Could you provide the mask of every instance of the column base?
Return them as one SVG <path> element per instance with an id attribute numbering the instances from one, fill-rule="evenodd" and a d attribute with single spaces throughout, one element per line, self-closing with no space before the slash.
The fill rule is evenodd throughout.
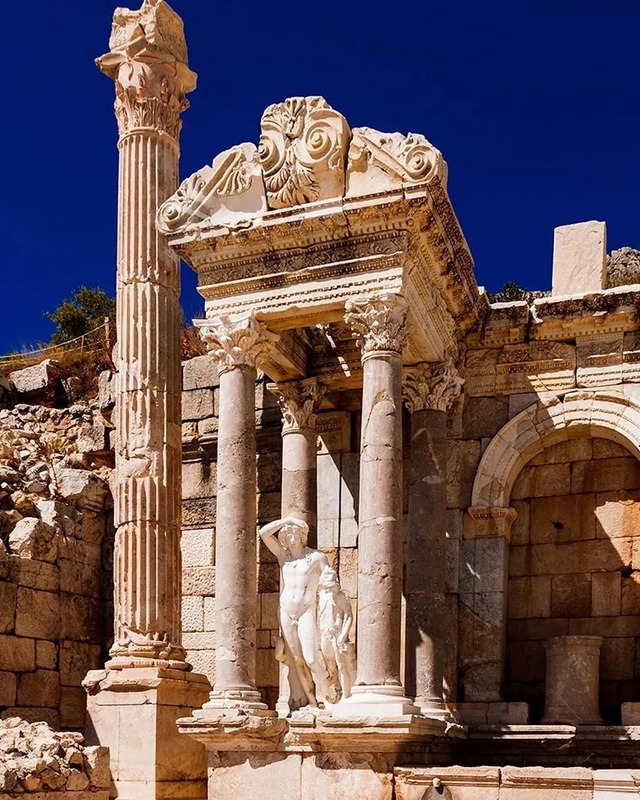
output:
<path id="1" fill-rule="evenodd" d="M 240 715 L 270 717 L 276 716 L 276 712 L 269 710 L 267 705 L 262 701 L 260 691 L 249 689 L 231 689 L 219 690 L 214 688 L 209 697 L 208 701 L 199 709 L 194 710 L 192 717 L 202 719 L 213 718 L 221 716 L 235 716 Z"/>
<path id="2" fill-rule="evenodd" d="M 451 711 L 446 705 L 442 698 L 432 697 L 434 698 L 417 698 L 414 702 L 416 706 L 420 709 L 420 714 L 425 717 L 435 719 L 443 720 L 447 722 L 454 722 L 454 717 Z"/>
<path id="3" fill-rule="evenodd" d="M 405 696 L 403 687 L 390 685 L 363 685 L 353 687 L 351 696 L 335 705 L 332 709 L 332 717 L 339 718 L 372 717 L 380 718 L 413 715 L 420 715 L 420 708 L 409 698 Z"/>
<path id="4" fill-rule="evenodd" d="M 179 735 L 176 721 L 206 701 L 211 686 L 205 676 L 185 671 L 148 667 L 90 671 L 82 684 L 88 692 L 86 738 L 87 745 L 101 745 L 109 748 L 112 779 L 111 795 L 123 800 L 206 800 L 206 751 L 200 743 Z"/>

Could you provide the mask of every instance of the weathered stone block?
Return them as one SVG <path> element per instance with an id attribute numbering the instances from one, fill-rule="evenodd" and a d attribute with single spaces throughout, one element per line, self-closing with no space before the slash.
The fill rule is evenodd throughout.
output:
<path id="1" fill-rule="evenodd" d="M 37 668 L 55 670 L 58 665 L 58 647 L 56 643 L 43 640 L 36 640 L 36 664 Z"/>
<path id="2" fill-rule="evenodd" d="M 215 526 L 216 512 L 216 501 L 215 497 L 206 497 L 208 498 L 189 499 L 183 500 L 182 506 L 183 512 L 183 517 L 182 521 L 184 527 L 211 527 Z"/>
<path id="3" fill-rule="evenodd" d="M 37 670 L 36 672 L 21 674 L 18 683 L 18 704 L 24 706 L 57 708 L 60 700 L 60 683 L 58 673 L 48 670 Z"/>
<path id="4" fill-rule="evenodd" d="M 212 389 L 205 388 L 182 392 L 182 420 L 198 420 L 208 418 L 214 416 L 214 393 Z"/>
<path id="5" fill-rule="evenodd" d="M 533 496 L 538 497 L 545 497 L 569 494 L 571 486 L 571 472 L 569 464 L 555 464 L 535 467 Z"/>
<path id="6" fill-rule="evenodd" d="M 531 521 L 530 526 L 530 539 L 532 544 L 575 541 L 586 539 L 596 539 L 596 497 L 593 493 L 586 495 L 569 495 L 554 497 L 535 498 L 531 500 L 530 505 Z"/>
<path id="7" fill-rule="evenodd" d="M 463 413 L 463 435 L 465 439 L 481 439 L 485 437 L 493 437 L 508 420 L 509 410 L 509 397 L 472 397 L 467 400 Z"/>
<path id="8" fill-rule="evenodd" d="M 205 460 L 197 460 L 183 463 L 182 475 L 183 483 L 182 495 L 184 499 L 215 497 L 216 493 L 216 463 Z"/>
<path id="9" fill-rule="evenodd" d="M 601 654 L 600 678 L 604 681 L 610 680 L 617 681 L 632 680 L 635 676 L 634 668 L 635 650 L 635 639 L 631 637 L 608 637 L 603 640 Z"/>
<path id="10" fill-rule="evenodd" d="M 182 387 L 185 392 L 191 390 L 216 387 L 219 383 L 218 378 L 218 368 L 217 363 L 214 359 L 207 355 L 201 355 L 182 363 Z"/>
<path id="11" fill-rule="evenodd" d="M 12 706 L 16 703 L 17 683 L 17 678 L 15 674 L 11 672 L 0 672 L 0 706 Z"/>
<path id="12" fill-rule="evenodd" d="M 15 630 L 18 636 L 38 638 L 52 640 L 57 639 L 60 633 L 60 600 L 58 595 L 50 592 L 38 591 L 19 586 L 17 593 L 17 605 Z"/>
<path id="13" fill-rule="evenodd" d="M 99 645 L 65 639 L 60 642 L 60 681 L 63 686 L 79 687 L 89 671 L 100 668 L 101 656 L 101 649 Z"/>
<path id="14" fill-rule="evenodd" d="M 51 386 L 65 374 L 63 367 L 57 362 L 51 359 L 46 359 L 36 365 L 12 372 L 9 376 L 9 379 L 18 393 L 27 395 L 39 392 Z"/>
<path id="15" fill-rule="evenodd" d="M 215 563 L 215 533 L 213 528 L 207 528 L 203 529 L 188 529 L 183 531 L 181 541 L 181 549 L 183 566 L 213 566 Z"/>
<path id="16" fill-rule="evenodd" d="M 0 633 L 8 633 L 13 630 L 15 623 L 16 600 L 17 588 L 14 583 L 4 582 L 0 582 Z"/>
<path id="17" fill-rule="evenodd" d="M 570 575 L 559 575 L 552 578 L 551 585 L 551 617 L 587 617 L 591 615 L 591 575 L 572 574 Z"/>
<path id="18" fill-rule="evenodd" d="M 10 636 L 0 635 L 0 670 L 12 672 L 27 672 L 35 669 L 35 643 L 33 639 Z"/>
<path id="19" fill-rule="evenodd" d="M 606 223 L 597 221 L 590 221 L 558 227 L 554 230 L 552 297 L 600 291 L 606 287 Z"/>
<path id="20" fill-rule="evenodd" d="M 621 573 L 617 571 L 616 572 L 606 573 L 596 572 L 592 574 L 592 614 L 599 617 L 606 616 L 619 616 L 621 609 Z"/>
<path id="21" fill-rule="evenodd" d="M 260 629 L 277 629 L 279 626 L 279 593 L 272 593 L 270 594 L 264 594 L 260 595 L 261 612 L 260 621 Z"/>
<path id="22" fill-rule="evenodd" d="M 513 578 L 508 583 L 508 616 L 513 619 L 522 618 L 546 618 L 550 616 L 551 610 L 551 580 L 549 576 L 531 576 L 533 577 Z"/>
<path id="23" fill-rule="evenodd" d="M 256 651 L 256 682 L 257 686 L 262 687 L 278 686 L 279 680 L 279 663 L 275 657 L 275 652 L 271 649 L 260 649 Z"/>
<path id="24" fill-rule="evenodd" d="M 616 458 L 604 460 L 587 462 L 580 462 L 573 465 L 571 481 L 571 493 L 605 492 L 616 490 L 631 490 L 640 488 L 640 464 L 636 458 Z"/>
<path id="25" fill-rule="evenodd" d="M 184 596 L 182 599 L 182 623 L 183 631 L 187 632 L 200 631 L 204 630 L 204 617 L 203 598 L 196 596 Z"/>
<path id="26" fill-rule="evenodd" d="M 102 633 L 101 628 L 101 610 L 100 599 L 96 597 L 85 597 L 66 593 L 62 593 L 60 598 L 61 614 L 60 636 L 64 639 L 77 640 L 99 640 Z"/>
<path id="27" fill-rule="evenodd" d="M 9 536 L 9 545 L 12 552 L 24 558 L 54 563 L 57 556 L 57 536 L 54 528 L 38 519 L 30 517 L 25 517 L 17 522 Z"/>
<path id="28" fill-rule="evenodd" d="M 202 596 L 215 594 L 215 567 L 199 566 L 201 567 L 187 567 L 183 568 L 183 595 L 198 595 Z"/>

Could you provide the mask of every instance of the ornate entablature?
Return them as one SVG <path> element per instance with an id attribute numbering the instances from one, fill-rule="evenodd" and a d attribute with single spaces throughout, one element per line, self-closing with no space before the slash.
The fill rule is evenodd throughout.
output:
<path id="1" fill-rule="evenodd" d="M 343 322 L 347 303 L 380 294 L 403 294 L 407 304 L 407 333 L 402 356 L 406 364 L 458 359 L 461 340 L 485 315 L 488 303 L 475 282 L 470 254 L 446 191 L 447 167 L 441 153 L 420 134 L 382 133 L 369 128 L 350 129 L 344 117 L 319 97 L 297 97 L 268 107 L 262 116 L 259 146 L 244 143 L 219 154 L 210 165 L 191 175 L 158 211 L 158 226 L 181 257 L 197 271 L 207 319 L 250 312 L 282 336 L 274 355 L 272 380 L 293 380 L 304 376 L 303 363 L 317 360 L 319 349 L 309 344 L 326 334 L 325 363 L 335 354 L 335 370 L 327 369 L 327 386 L 357 383 L 360 363 L 352 358 L 354 334 Z M 313 336 L 299 336 L 302 328 L 320 330 Z"/>

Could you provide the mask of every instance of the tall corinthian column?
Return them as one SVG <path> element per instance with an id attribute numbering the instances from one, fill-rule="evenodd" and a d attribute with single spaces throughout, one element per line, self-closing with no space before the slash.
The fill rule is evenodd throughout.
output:
<path id="1" fill-rule="evenodd" d="M 411 441 L 406 583 L 407 617 L 407 658 L 406 673 L 408 690 L 416 695 L 416 702 L 425 716 L 447 717 L 443 696 L 444 650 L 452 634 L 447 629 L 445 565 L 446 515 L 446 425 L 447 410 L 459 394 L 463 383 L 449 362 L 433 365 L 425 364 L 406 370 L 404 384 L 405 400 L 411 416 Z"/>
<path id="2" fill-rule="evenodd" d="M 359 716 L 368 713 L 380 716 L 394 716 L 418 711 L 404 695 L 401 678 L 401 616 L 403 553 L 402 519 L 402 349 L 405 333 L 406 302 L 401 295 L 386 294 L 347 302 L 345 319 L 357 335 L 362 350 L 363 376 L 358 559 L 357 680 L 351 698 L 343 702 L 341 712 Z"/>
<path id="3" fill-rule="evenodd" d="M 233 319 L 226 316 L 208 321 L 200 330 L 211 356 L 218 362 L 220 379 L 217 478 L 215 619 L 216 635 L 216 677 L 214 689 L 203 713 L 224 713 L 225 709 L 244 709 L 256 712 L 267 711 L 256 688 L 257 537 L 256 528 L 256 438 L 255 402 L 256 364 L 268 351 L 276 337 L 251 315 Z"/>
<path id="4" fill-rule="evenodd" d="M 181 571 L 180 552 L 181 464 L 179 260 L 156 230 L 156 210 L 178 187 L 180 113 L 189 106 L 185 95 L 196 87 L 196 75 L 187 67 L 187 52 L 181 20 L 163 0 L 145 0 L 140 11 L 116 10 L 108 53 L 96 61 L 101 70 L 116 82 L 115 111 L 119 128 L 118 268 L 117 291 L 118 370 L 116 404 L 117 436 L 115 506 L 115 637 L 110 668 L 158 665 L 187 668 L 181 643 Z"/>

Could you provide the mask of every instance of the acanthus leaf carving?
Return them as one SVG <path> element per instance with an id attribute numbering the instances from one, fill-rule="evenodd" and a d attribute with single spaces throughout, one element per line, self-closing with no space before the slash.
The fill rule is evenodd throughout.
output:
<path id="1" fill-rule="evenodd" d="M 318 409 L 326 388 L 314 378 L 301 381 L 295 381 L 276 384 L 269 384 L 269 389 L 276 397 L 283 416 L 283 433 L 305 429 L 315 430 Z"/>
<path id="2" fill-rule="evenodd" d="M 243 143 L 219 154 L 210 166 L 206 166 L 183 181 L 177 191 L 158 209 L 157 222 L 159 230 L 164 233 L 174 233 L 192 224 L 203 223 L 208 226 L 223 225 L 232 228 L 239 228 L 249 224 L 251 219 L 262 216 L 266 210 L 266 194 L 256 146 L 251 143 Z"/>
<path id="3" fill-rule="evenodd" d="M 464 382 L 451 362 L 447 361 L 437 364 L 423 364 L 406 369 L 403 378 L 403 392 L 405 402 L 410 413 L 425 410 L 434 410 L 446 412 L 461 393 Z"/>
<path id="4" fill-rule="evenodd" d="M 269 208 L 278 209 L 344 195 L 346 160 L 350 134 L 349 127 L 343 115 L 331 108 L 323 97 L 292 97 L 281 103 L 269 106 L 262 115 L 259 154 L 263 169 Z"/>
<path id="5" fill-rule="evenodd" d="M 197 77 L 188 67 L 186 44 L 181 20 L 163 0 L 145 0 L 140 10 L 115 9 L 110 40 L 110 52 L 97 59 L 98 68 L 116 82 L 115 111 L 121 135 L 139 128 L 150 128 L 167 134 L 177 141 L 181 126 L 180 114 L 190 105 L 185 95 L 195 89 Z"/>
<path id="6" fill-rule="evenodd" d="M 211 356 L 217 361 L 221 372 L 235 367 L 244 366 L 255 368 L 260 361 L 265 358 L 278 339 L 277 335 L 268 330 L 265 324 L 257 320 L 254 313 L 250 313 L 238 318 L 232 318 L 226 315 L 210 320 L 200 327 L 201 336 Z"/>
<path id="7" fill-rule="evenodd" d="M 362 352 L 363 358 L 372 352 L 385 351 L 402 352 L 403 345 L 407 334 L 406 321 L 406 300 L 402 294 L 382 293 L 377 295 L 347 301 L 345 309 L 345 320 L 355 333 Z"/>

